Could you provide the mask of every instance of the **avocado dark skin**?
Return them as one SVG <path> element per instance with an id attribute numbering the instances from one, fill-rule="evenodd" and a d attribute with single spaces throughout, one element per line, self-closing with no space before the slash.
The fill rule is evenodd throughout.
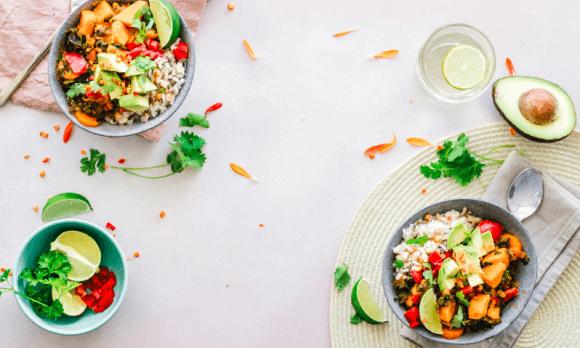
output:
<path id="1" fill-rule="evenodd" d="M 501 116 L 510 126 L 513 129 L 524 138 L 537 142 L 546 143 L 551 143 L 563 140 L 571 134 L 571 133 L 559 138 L 549 139 L 542 138 L 533 136 L 525 133 L 512 123 L 508 117 L 506 116 L 498 105 L 495 98 L 496 92 L 496 87 L 501 80 L 505 79 L 509 79 L 511 77 L 505 77 L 497 80 L 494 84 L 492 90 L 492 98 L 495 106 L 498 112 Z M 517 103 L 520 101 L 516 100 L 513 102 Z M 558 85 L 551 83 L 558 87 Z"/>

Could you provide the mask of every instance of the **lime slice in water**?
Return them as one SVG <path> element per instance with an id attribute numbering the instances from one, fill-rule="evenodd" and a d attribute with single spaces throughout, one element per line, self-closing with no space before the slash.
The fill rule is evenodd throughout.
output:
<path id="1" fill-rule="evenodd" d="M 487 68 L 487 62 L 485 57 L 481 51 L 475 47 L 468 45 L 460 45 L 452 47 L 444 58 L 442 66 L 442 73 L 448 84 L 457 89 L 464 90 L 472 89 L 481 83 L 485 76 Z"/>
<path id="2" fill-rule="evenodd" d="M 436 297 L 432 288 L 426 292 L 421 299 L 419 310 L 421 321 L 426 328 L 430 331 L 437 334 L 443 334 L 442 326 L 437 308 Z"/>
<path id="3" fill-rule="evenodd" d="M 44 207 L 42 213 L 42 220 L 46 222 L 85 213 L 93 210 L 88 200 L 82 195 L 74 193 L 62 193 L 51 198 Z"/>
<path id="4" fill-rule="evenodd" d="M 68 292 L 61 295 L 53 286 L 52 291 L 52 299 L 54 300 L 59 299 L 63 307 L 64 314 L 70 316 L 79 316 L 86 310 L 87 306 L 82 300 L 80 296 L 76 294 L 74 289 Z"/>
<path id="5" fill-rule="evenodd" d="M 356 312 L 362 319 L 371 324 L 378 324 L 387 322 L 371 295 L 367 280 L 361 277 L 353 287 L 351 299 L 352 300 L 352 304 Z"/>
<path id="6" fill-rule="evenodd" d="M 83 232 L 75 231 L 68 231 L 59 235 L 55 241 L 51 243 L 51 251 L 56 250 L 66 255 L 72 267 L 72 269 L 67 278 L 74 281 L 84 281 L 90 278 L 97 272 L 101 259 L 101 252 L 95 240 Z"/>
<path id="7" fill-rule="evenodd" d="M 150 0 L 150 8 L 157 30 L 162 48 L 166 48 L 173 44 L 179 35 L 181 28 L 181 21 L 178 13 L 171 3 L 165 0 Z"/>

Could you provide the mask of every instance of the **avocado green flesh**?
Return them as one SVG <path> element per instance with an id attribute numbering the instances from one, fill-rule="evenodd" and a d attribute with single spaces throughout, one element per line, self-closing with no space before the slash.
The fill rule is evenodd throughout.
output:
<path id="1" fill-rule="evenodd" d="M 519 133 L 523 136 L 531 140 L 542 142 L 551 142 L 560 140 L 566 137 L 574 130 L 576 123 L 576 115 L 572 101 L 566 92 L 557 85 L 542 79 L 531 77 L 512 76 L 500 79 L 494 84 L 493 92 L 493 97 L 496 107 L 504 119 Z M 559 116 L 551 123 L 547 125 L 536 125 L 527 120 L 520 111 L 519 102 L 521 95 L 532 89 L 543 89 L 553 94 L 556 98 L 559 104 L 558 111 Z"/>
<path id="2" fill-rule="evenodd" d="M 136 112 L 140 112 L 146 110 L 149 106 L 148 98 L 138 95 L 136 96 L 132 94 L 128 94 L 119 98 L 119 105 L 124 108 L 131 111 Z"/>

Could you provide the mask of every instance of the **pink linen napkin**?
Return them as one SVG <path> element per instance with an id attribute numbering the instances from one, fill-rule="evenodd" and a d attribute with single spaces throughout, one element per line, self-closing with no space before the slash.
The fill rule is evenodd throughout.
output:
<path id="1" fill-rule="evenodd" d="M 0 0 L 0 62 L 0 88 L 7 86 L 33 57 L 70 13 L 71 9 L 71 0 L 52 0 L 48 1 L 28 0 Z M 51 92 L 47 75 L 48 54 L 36 67 L 16 92 L 12 95 L 11 101 L 17 104 L 43 110 L 60 112 Z M 207 0 L 170 0 L 187 23 L 193 36 L 196 32 Z M 140 135 L 150 140 L 159 141 L 165 124 L 161 125 Z"/>

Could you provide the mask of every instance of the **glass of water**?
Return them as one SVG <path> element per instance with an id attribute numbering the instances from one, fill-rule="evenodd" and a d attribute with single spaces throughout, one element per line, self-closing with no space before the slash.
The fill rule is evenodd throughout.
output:
<path id="1" fill-rule="evenodd" d="M 450 24 L 442 27 L 436 30 L 426 41 L 420 50 L 416 72 L 416 78 L 418 83 L 426 93 L 432 101 L 451 103 L 461 103 L 469 101 L 479 96 L 485 91 L 492 81 L 495 71 L 496 66 L 495 51 L 488 37 L 480 31 L 473 27 L 465 24 Z M 468 89 L 459 89 L 452 87 L 443 74 L 443 61 L 449 51 L 459 45 L 469 45 L 479 50 L 483 55 L 487 63 L 485 68 L 485 72 L 481 81 L 475 87 Z"/>

